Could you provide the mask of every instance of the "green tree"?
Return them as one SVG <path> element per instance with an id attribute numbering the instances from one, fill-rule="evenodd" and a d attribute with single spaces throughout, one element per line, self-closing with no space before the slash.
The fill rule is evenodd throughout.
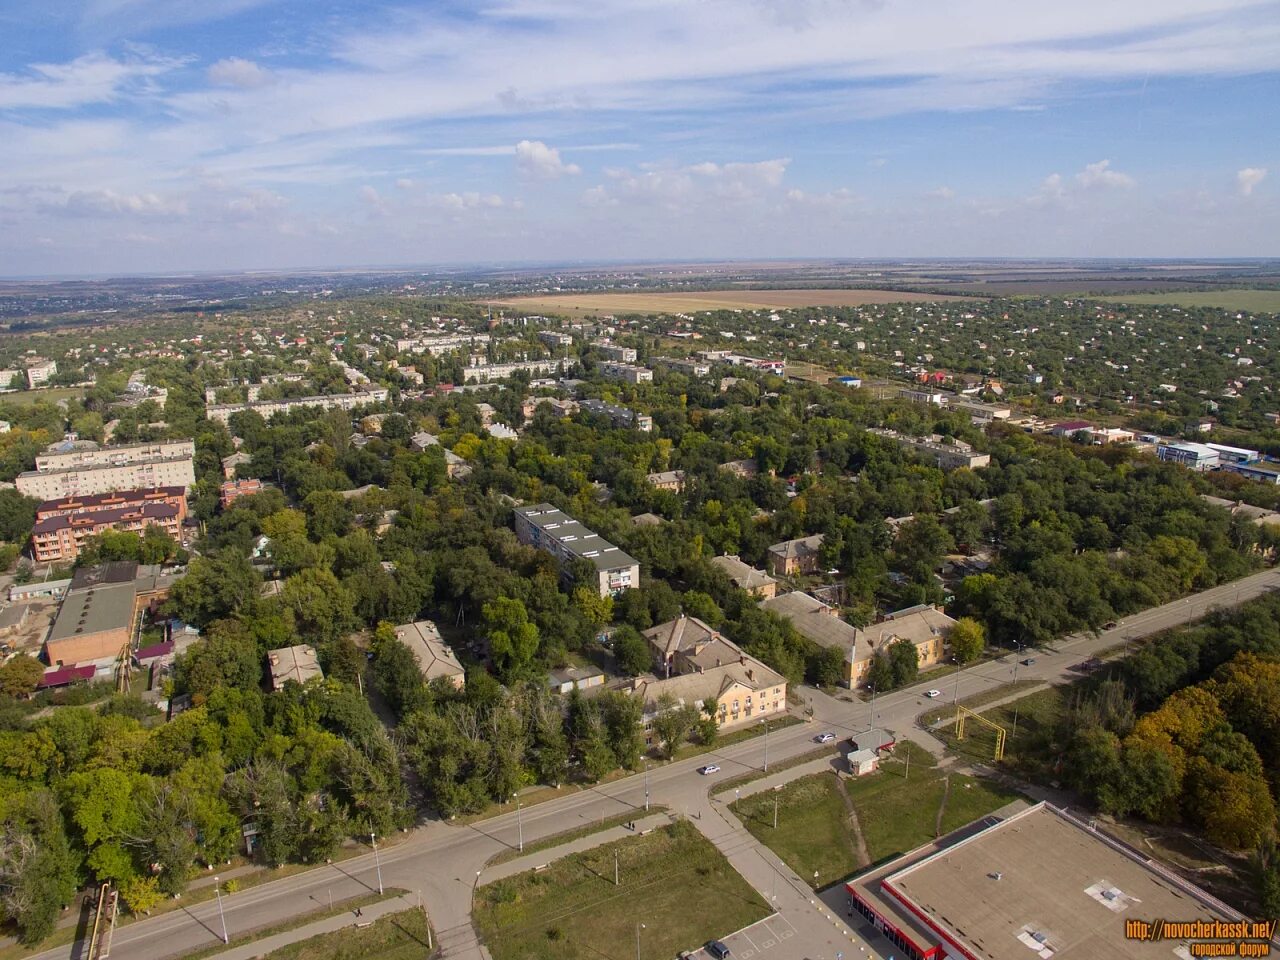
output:
<path id="1" fill-rule="evenodd" d="M 911 641 L 904 639 L 898 639 L 890 643 L 887 654 L 894 688 L 905 686 L 915 680 L 918 674 L 919 664 L 918 653 L 915 646 Z"/>
<path id="2" fill-rule="evenodd" d="M 489 642 L 491 654 L 501 676 L 506 681 L 532 676 L 534 660 L 538 650 L 539 634 L 536 626 L 530 622 L 526 608 L 520 600 L 507 597 L 499 597 L 482 607 L 483 627 Z"/>
<path id="3" fill-rule="evenodd" d="M 986 644 L 985 626 L 971 617 L 962 617 L 953 626 L 948 636 L 948 642 L 952 653 L 961 664 L 973 663 L 981 656 Z"/>
<path id="4" fill-rule="evenodd" d="M 614 629 L 611 635 L 613 652 L 618 668 L 629 676 L 636 676 L 648 672 L 653 667 L 653 655 L 646 640 L 630 625 L 623 625 Z"/>
<path id="5" fill-rule="evenodd" d="M 11 697 L 24 697 L 34 692 L 43 676 L 44 668 L 40 662 L 27 654 L 19 654 L 0 667 L 0 694 Z"/>
<path id="6" fill-rule="evenodd" d="M 847 678 L 846 667 L 846 656 L 844 651 L 837 647 L 821 647 L 810 661 L 809 673 L 814 683 L 818 685 L 831 687 L 839 684 Z"/>

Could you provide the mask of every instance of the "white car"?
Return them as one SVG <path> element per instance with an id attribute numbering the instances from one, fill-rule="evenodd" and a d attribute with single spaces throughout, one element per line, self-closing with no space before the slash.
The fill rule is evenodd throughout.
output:
<path id="1" fill-rule="evenodd" d="M 931 689 L 926 692 L 925 696 L 929 698 L 937 698 L 941 696 L 941 691 L 936 689 Z"/>
<path id="2" fill-rule="evenodd" d="M 834 734 L 829 732 L 824 732 L 814 737 L 814 741 L 821 744 L 829 743 L 835 740 L 836 738 Z"/>
<path id="3" fill-rule="evenodd" d="M 721 768 L 715 764 L 710 764 L 698 769 L 701 775 L 711 775 L 719 772 Z"/>

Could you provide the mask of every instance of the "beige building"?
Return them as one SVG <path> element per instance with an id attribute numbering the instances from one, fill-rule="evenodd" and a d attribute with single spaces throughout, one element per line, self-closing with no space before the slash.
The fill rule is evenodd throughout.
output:
<path id="1" fill-rule="evenodd" d="M 697 618 L 682 616 L 644 632 L 644 636 L 652 651 L 661 679 L 639 678 L 632 683 L 631 691 L 643 697 L 646 735 L 658 711 L 657 700 L 670 693 L 679 704 L 691 703 L 699 708 L 710 699 L 716 699 L 718 726 L 729 727 L 782 713 L 786 711 L 786 679 L 747 653 L 727 638 Z"/>
<path id="2" fill-rule="evenodd" d="M 226 424 L 234 413 L 244 411 L 255 411 L 266 420 L 278 413 L 286 413 L 296 410 L 313 408 L 351 410 L 367 404 L 385 402 L 390 394 L 385 387 L 366 386 L 355 392 L 346 394 L 320 395 L 285 400 L 265 401 L 253 401 L 242 403 L 212 404 L 205 407 L 208 419 Z"/>
<path id="3" fill-rule="evenodd" d="M 812 536 L 783 542 L 769 546 L 767 562 L 769 572 L 775 576 L 791 576 L 817 572 L 820 568 L 820 552 L 824 537 L 821 533 Z"/>
<path id="4" fill-rule="evenodd" d="M 840 649 L 844 656 L 843 685 L 854 689 L 861 684 L 871 664 L 872 650 L 856 628 L 840 618 L 835 608 L 803 592 L 794 591 L 760 602 L 761 608 L 788 620 L 802 636 L 822 647 Z"/>
<path id="5" fill-rule="evenodd" d="M 46 385 L 51 378 L 57 373 L 57 363 L 51 359 L 34 363 L 26 369 L 26 375 L 29 387 L 33 389 Z"/>
<path id="6" fill-rule="evenodd" d="M 670 470 L 648 474 L 646 478 L 650 485 L 659 490 L 669 491 L 678 493 L 683 490 L 685 475 L 682 470 Z"/>
<path id="7" fill-rule="evenodd" d="M 598 368 L 601 376 L 607 379 L 633 384 L 653 381 L 653 371 L 647 368 L 628 363 L 606 361 L 600 363 Z"/>
<path id="8" fill-rule="evenodd" d="M 943 658 L 947 637 L 956 621 L 935 607 L 922 605 L 890 613 L 879 623 L 858 630 L 860 644 L 864 643 L 872 656 L 895 640 L 904 639 L 910 641 L 916 648 L 920 668 L 925 669 L 938 663 Z"/>
<path id="9" fill-rule="evenodd" d="M 309 645 L 301 644 L 269 651 L 267 656 L 271 677 L 271 686 L 273 691 L 280 691 L 289 680 L 303 685 L 309 680 L 323 676 L 317 657 L 316 651 Z"/>
<path id="10" fill-rule="evenodd" d="M 726 573 L 736 585 L 757 599 L 767 599 L 776 596 L 777 581 L 765 572 L 752 567 L 735 555 L 725 555 L 714 558 L 711 563 Z"/>
<path id="11" fill-rule="evenodd" d="M 576 559 L 585 560 L 594 568 L 597 580 L 593 585 L 603 597 L 623 590 L 638 587 L 640 582 L 640 568 L 637 560 L 549 503 L 517 508 L 513 513 L 515 531 L 520 542 L 551 553 L 564 566 Z"/>
<path id="12" fill-rule="evenodd" d="M 395 627 L 396 637 L 411 650 L 417 660 L 424 679 L 429 682 L 441 677 L 445 678 L 458 690 L 465 685 L 465 670 L 452 650 L 444 641 L 434 623 L 430 621 L 418 621 Z"/>
<path id="13" fill-rule="evenodd" d="M 149 461 L 188 458 L 194 457 L 195 449 L 194 440 L 179 440 L 135 443 L 112 446 L 104 446 L 89 440 L 66 440 L 52 444 L 36 457 L 35 471 L 43 471 L 94 466 L 117 466 Z"/>

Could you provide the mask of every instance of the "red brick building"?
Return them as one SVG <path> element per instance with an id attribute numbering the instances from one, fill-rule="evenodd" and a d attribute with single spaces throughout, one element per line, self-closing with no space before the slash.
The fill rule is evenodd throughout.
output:
<path id="1" fill-rule="evenodd" d="M 76 559 L 85 539 L 109 529 L 132 531 L 141 536 L 148 525 L 157 525 L 176 542 L 181 542 L 181 528 L 187 514 L 187 502 L 183 486 L 118 491 L 90 496 L 45 501 L 37 507 L 32 536 L 32 551 L 37 562 L 66 562 Z"/>

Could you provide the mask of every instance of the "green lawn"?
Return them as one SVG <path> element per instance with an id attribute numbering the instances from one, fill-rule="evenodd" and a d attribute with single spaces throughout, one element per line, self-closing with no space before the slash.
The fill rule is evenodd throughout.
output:
<path id="1" fill-rule="evenodd" d="M 682 821 L 643 836 L 632 837 L 564 858 L 539 873 L 531 871 L 482 886 L 477 891 L 473 913 L 474 924 L 495 960 L 629 960 L 636 955 L 637 925 L 644 924 L 639 936 L 641 960 L 667 960 L 712 938 L 724 936 L 769 914 L 767 905 L 692 826 Z M 614 885 L 615 851 L 618 856 L 621 884 Z"/>
<path id="2" fill-rule="evenodd" d="M 1137 294 L 1127 294 L 1115 296 L 1096 296 L 1092 299 L 1113 301 L 1136 304 L 1165 304 L 1186 307 L 1216 307 L 1226 310 L 1235 310 L 1255 312 L 1280 312 L 1280 290 L 1223 289 L 1225 290 Z"/>
<path id="3" fill-rule="evenodd" d="M 1055 686 L 1030 693 L 1012 702 L 983 711 L 981 715 L 987 720 L 1006 730 L 1005 763 L 1031 776 L 1053 762 L 1052 736 L 1070 687 Z M 949 724 L 933 732 L 954 752 L 967 759 L 985 763 L 993 763 L 996 731 L 986 724 L 968 717 L 963 741 L 956 741 L 954 724 Z"/>
<path id="4" fill-rule="evenodd" d="M 435 954 L 435 950 L 428 952 L 428 922 L 423 913 L 414 908 L 380 917 L 368 927 L 360 928 L 353 926 L 283 947 L 266 955 L 265 960 L 360 960 L 367 957 L 375 957 L 379 960 L 419 960 Z"/>
<path id="5" fill-rule="evenodd" d="M 818 871 L 818 886 L 825 886 L 854 872 L 860 865 L 848 824 L 843 788 L 835 775 L 824 773 L 797 779 L 775 793 L 778 804 L 777 829 L 774 825 L 775 791 L 767 791 L 732 803 L 731 808 L 751 833 L 773 850 L 788 866 L 807 879 Z"/>
<path id="6" fill-rule="evenodd" d="M 8 403 L 19 405 L 31 405 L 40 400 L 44 400 L 50 403 L 56 403 L 60 400 L 83 396 L 85 391 L 83 387 L 64 387 L 33 390 L 24 390 L 0 394 L 0 404 Z"/>

